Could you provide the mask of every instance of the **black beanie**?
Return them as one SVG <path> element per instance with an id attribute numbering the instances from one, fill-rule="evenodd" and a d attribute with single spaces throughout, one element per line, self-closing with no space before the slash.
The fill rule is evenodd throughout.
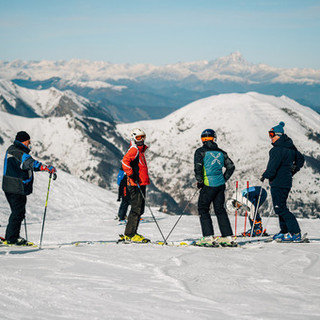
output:
<path id="1" fill-rule="evenodd" d="M 21 131 L 16 134 L 16 138 L 15 139 L 20 142 L 24 142 L 25 141 L 30 140 L 30 137 L 28 133 L 24 131 Z"/>

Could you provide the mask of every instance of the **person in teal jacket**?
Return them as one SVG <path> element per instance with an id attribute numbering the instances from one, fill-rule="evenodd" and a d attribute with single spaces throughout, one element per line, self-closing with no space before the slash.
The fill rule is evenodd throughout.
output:
<path id="1" fill-rule="evenodd" d="M 198 201 L 198 210 L 203 237 L 197 243 L 198 245 L 209 246 L 216 246 L 218 241 L 222 245 L 226 245 L 231 246 L 236 245 L 231 236 L 233 233 L 227 213 L 224 207 L 225 199 L 225 184 L 234 172 L 235 168 L 234 164 L 225 151 L 221 150 L 216 143 L 216 134 L 214 130 L 210 129 L 207 129 L 202 132 L 201 137 L 203 144 L 203 146 L 197 149 L 194 156 L 194 170 L 198 188 L 201 189 Z M 217 218 L 219 227 L 221 234 L 221 238 L 217 239 L 214 238 L 214 234 L 213 225 L 210 213 L 210 205 L 212 201 L 214 209 Z"/>

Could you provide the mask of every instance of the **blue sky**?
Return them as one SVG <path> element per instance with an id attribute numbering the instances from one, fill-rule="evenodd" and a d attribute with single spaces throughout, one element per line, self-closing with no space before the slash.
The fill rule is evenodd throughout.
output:
<path id="1" fill-rule="evenodd" d="M 117 0 L 90 0 L 86 1 L 64 0 L 47 1 L 27 0 L 0 0 L 0 60 L 11 61 L 16 59 L 31 60 L 68 60 L 74 58 L 108 61 L 114 63 L 148 63 L 160 65 L 182 61 L 213 60 L 239 50 L 246 60 L 253 63 L 263 63 L 277 67 L 320 68 L 320 0 L 314 0 L 253 0 Z"/>

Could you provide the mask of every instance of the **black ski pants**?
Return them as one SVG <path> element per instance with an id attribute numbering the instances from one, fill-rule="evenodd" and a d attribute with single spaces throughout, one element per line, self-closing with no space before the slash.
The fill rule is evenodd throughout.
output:
<path id="1" fill-rule="evenodd" d="M 137 186 L 128 186 L 129 191 L 131 200 L 131 209 L 129 213 L 127 224 L 125 230 L 125 235 L 130 237 L 134 236 L 137 232 L 137 231 L 139 224 L 141 215 L 144 213 L 145 204 L 145 200 L 144 199 L 146 190 L 146 186 L 140 186 L 140 188 Z"/>
<path id="2" fill-rule="evenodd" d="M 128 208 L 130 204 L 130 195 L 128 192 L 124 197 L 123 195 L 121 202 L 118 213 L 119 220 L 124 220 L 127 213 Z"/>
<path id="3" fill-rule="evenodd" d="M 291 213 L 287 207 L 287 200 L 290 190 L 290 188 L 271 187 L 271 194 L 275 213 L 279 216 L 279 220 L 280 230 L 281 233 L 300 233 L 301 231 L 297 220 L 295 216 Z"/>
<path id="4" fill-rule="evenodd" d="M 11 211 L 6 231 L 5 238 L 7 241 L 14 242 L 19 238 L 20 234 L 20 230 L 22 221 L 24 220 L 25 216 L 26 208 L 25 210 L 27 200 L 27 196 L 9 193 L 5 193 L 5 195 L 9 204 Z"/>
<path id="5" fill-rule="evenodd" d="M 225 199 L 225 185 L 217 187 L 211 187 L 205 186 L 201 189 L 198 201 L 198 211 L 200 218 L 200 222 L 203 236 L 209 236 L 214 235 L 214 232 L 212 220 L 210 213 L 210 206 L 211 202 L 213 203 L 214 211 L 216 215 L 222 238 L 233 234 L 229 219 L 226 211 L 224 207 Z"/>

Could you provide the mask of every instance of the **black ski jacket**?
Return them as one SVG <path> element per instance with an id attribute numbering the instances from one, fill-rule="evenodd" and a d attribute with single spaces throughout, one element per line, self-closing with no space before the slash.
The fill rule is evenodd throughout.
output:
<path id="1" fill-rule="evenodd" d="M 273 147 L 269 152 L 269 159 L 266 170 L 262 176 L 267 179 L 269 179 L 270 187 L 291 188 L 292 186 L 292 176 L 300 170 L 303 166 L 305 160 L 303 155 L 297 150 L 292 141 L 288 136 L 284 134 L 274 143 L 272 143 Z"/>
<path id="2" fill-rule="evenodd" d="M 40 171 L 41 163 L 35 160 L 29 155 L 30 149 L 20 142 L 15 140 L 13 144 L 7 149 L 4 161 L 4 166 L 2 186 L 3 191 L 7 193 L 17 194 L 24 195 L 28 195 L 32 193 L 33 187 L 33 171 Z"/>

